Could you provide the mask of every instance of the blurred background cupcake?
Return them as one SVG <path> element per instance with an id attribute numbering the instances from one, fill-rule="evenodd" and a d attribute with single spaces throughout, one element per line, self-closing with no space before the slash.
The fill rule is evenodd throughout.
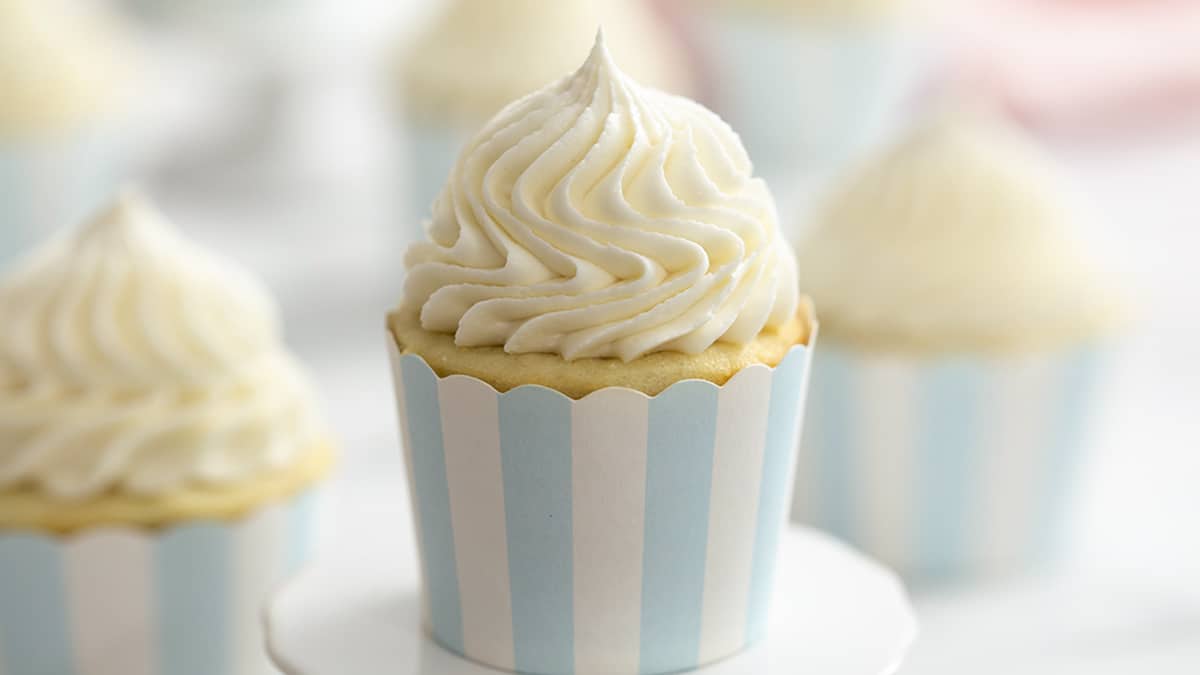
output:
<path id="1" fill-rule="evenodd" d="M 153 673 L 259 674 L 270 672 L 260 643 L 259 604 L 265 593 L 304 560 L 312 542 L 313 492 L 331 465 L 332 448 L 306 377 L 281 344 L 273 302 L 249 275 L 183 240 L 144 202 L 126 193 L 106 212 L 77 230 L 61 233 L 17 266 L 0 283 L 0 311 L 5 327 L 0 343 L 0 667 L 6 675 Z"/>
<path id="2" fill-rule="evenodd" d="M 689 94 L 692 88 L 688 57 L 679 38 L 644 0 L 511 0 L 500 3 L 489 0 L 450 0 L 420 34 L 405 47 L 400 70 L 400 106 L 403 113 L 408 162 L 409 202 L 406 211 L 414 222 L 413 235 L 419 234 L 420 221 L 428 216 L 433 200 L 444 183 L 459 149 L 483 123 L 507 104 L 571 72 L 585 57 L 597 31 L 602 26 L 610 49 L 636 79 L 674 93 Z"/>
<path id="3" fill-rule="evenodd" d="M 0 4 L 0 268 L 36 236 L 76 222 L 101 203 L 121 179 L 121 116 L 129 102 L 137 63 L 118 24 L 92 4 L 60 0 L 9 0 Z"/>
<path id="4" fill-rule="evenodd" d="M 913 7 L 920 0 L 693 0 L 705 38 L 711 50 L 714 108 L 739 131 L 760 172 L 776 184 L 801 176 L 828 171 L 883 135 L 917 73 L 918 53 L 913 35 L 919 23 Z"/>
<path id="5" fill-rule="evenodd" d="M 915 578 L 931 579 L 1012 570 L 1046 558 L 1055 544 L 1063 510 L 1084 447 L 1091 402 L 1109 341 L 1126 319 L 1122 277 L 1099 265 L 1049 164 L 1017 132 L 980 114 L 956 112 L 932 116 L 893 148 L 852 174 L 824 205 L 800 252 L 802 287 L 810 289 L 822 313 L 823 352 L 814 369 L 811 424 L 804 437 L 794 515 L 832 531 Z"/>

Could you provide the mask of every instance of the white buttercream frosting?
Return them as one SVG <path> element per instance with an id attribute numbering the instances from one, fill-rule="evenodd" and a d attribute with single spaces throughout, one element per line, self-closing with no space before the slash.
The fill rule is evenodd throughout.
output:
<path id="1" fill-rule="evenodd" d="M 812 234 L 800 245 L 800 281 L 821 309 L 824 336 L 902 349 L 911 348 L 940 350 L 1025 349 L 1086 339 L 1108 331 L 1125 316 L 1126 300 L 1118 275 L 1108 270 L 1080 224 L 1080 213 L 1047 158 L 1014 130 L 980 114 L 960 111 L 934 116 L 895 146 L 851 175 L 820 210 Z"/>
<path id="2" fill-rule="evenodd" d="M 282 346 L 275 309 L 265 290 L 241 270 L 182 239 L 151 207 L 127 193 L 107 212 L 77 230 L 62 235 L 31 255 L 0 283 L 0 491 L 27 486 L 64 499 L 80 499 L 115 490 L 139 494 L 161 494 L 184 486 L 232 484 L 290 464 L 321 439 L 323 429 L 307 380 Z"/>
<path id="3" fill-rule="evenodd" d="M 132 52 L 125 44 L 123 35 L 110 18 L 95 10 L 86 10 L 73 0 L 0 0 L 0 136 L 57 133 L 66 132 L 108 114 L 131 79 L 134 69 Z"/>
<path id="4" fill-rule="evenodd" d="M 756 176 L 737 135 L 713 113 L 692 101 L 638 85 L 618 69 L 600 38 L 587 61 L 576 73 L 505 108 L 466 146 L 435 206 L 428 241 L 410 247 L 404 305 L 419 312 L 423 329 L 454 334 L 458 346 L 501 346 L 510 353 L 555 352 L 566 358 L 613 357 L 630 360 L 655 351 L 701 352 L 718 341 L 743 344 L 793 318 L 798 307 L 794 256 L 778 230 L 774 201 L 765 183 Z"/>
<path id="5" fill-rule="evenodd" d="M 600 25 L 604 26 L 611 50 L 638 80 L 682 95 L 690 92 L 687 58 L 678 40 L 668 31 L 643 0 L 452 0 L 406 51 L 402 75 L 406 108 L 412 113 L 431 119 L 470 124 L 472 131 L 507 104 L 569 74 L 586 57 L 588 44 Z"/>

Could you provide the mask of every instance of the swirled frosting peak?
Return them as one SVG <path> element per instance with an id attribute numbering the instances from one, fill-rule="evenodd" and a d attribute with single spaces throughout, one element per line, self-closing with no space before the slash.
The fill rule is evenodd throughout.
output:
<path id="1" fill-rule="evenodd" d="M 765 329 L 793 319 L 798 306 L 794 257 L 778 230 L 774 201 L 765 183 L 756 176 L 737 135 L 713 113 L 691 101 L 638 85 L 616 67 L 600 36 L 586 63 L 575 73 L 506 107 L 466 146 L 435 205 L 428 240 L 408 250 L 405 306 L 418 312 L 424 330 L 454 334 L 457 346 L 502 346 L 508 353 L 555 352 L 567 359 L 614 356 L 627 361 L 655 351 L 701 352 L 716 342 L 747 343 Z"/>
<path id="2" fill-rule="evenodd" d="M 549 352 L 566 358 L 613 357 L 628 360 L 656 351 L 701 352 L 718 340 L 744 345 L 766 329 L 791 320 L 797 310 L 796 263 L 776 224 L 774 201 L 762 179 L 755 178 L 736 132 L 699 104 L 639 85 L 619 71 L 599 36 L 587 62 L 577 72 L 505 108 L 466 146 L 434 208 L 429 240 L 408 250 L 407 304 L 420 312 L 422 329 L 454 334 L 457 346 L 501 346 L 510 353 Z"/>
<path id="3" fill-rule="evenodd" d="M 127 193 L 95 220 L 46 244 L 0 281 L 0 481 L 0 491 L 26 487 L 66 499 L 85 498 L 112 490 L 155 495 L 186 486 L 233 483 L 288 464 L 319 441 L 323 432 L 307 382 L 281 344 L 276 311 L 265 290 L 241 270 L 187 242 L 136 196 Z"/>

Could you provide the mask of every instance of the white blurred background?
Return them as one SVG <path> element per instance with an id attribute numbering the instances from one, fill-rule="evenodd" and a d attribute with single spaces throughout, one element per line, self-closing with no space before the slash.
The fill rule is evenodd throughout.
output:
<path id="1" fill-rule="evenodd" d="M 1200 3 L 1168 0 L 990 0 L 954 3 L 916 17 L 901 78 L 864 150 L 952 90 L 989 102 L 1036 135 L 1091 204 L 1097 232 L 1114 241 L 1141 308 L 1095 440 L 1067 560 L 1051 575 L 916 593 L 925 630 L 904 674 L 1200 673 L 1200 483 L 1200 264 Z M 279 295 L 291 345 L 313 369 L 344 447 L 335 524 L 326 534 L 327 554 L 353 550 L 355 538 L 387 519 L 408 518 L 383 339 L 383 313 L 399 299 L 402 247 L 419 231 L 414 181 L 395 82 L 402 48 L 437 10 L 438 0 L 131 0 L 111 3 L 127 22 L 145 69 L 133 108 L 131 179 L 141 183 L 182 230 L 258 272 Z M 839 149 L 769 175 L 793 235 L 801 230 L 806 206 L 853 151 Z M 659 0 L 656 11 L 687 47 L 697 95 L 712 102 L 713 52 L 692 20 L 688 0 Z"/>

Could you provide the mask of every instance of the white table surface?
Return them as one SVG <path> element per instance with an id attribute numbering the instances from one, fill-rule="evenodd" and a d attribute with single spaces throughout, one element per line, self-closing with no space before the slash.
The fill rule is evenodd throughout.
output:
<path id="1" fill-rule="evenodd" d="M 360 675 L 493 675 L 496 671 L 466 661 L 435 645 L 420 626 L 417 571 L 405 554 L 408 542 L 376 536 L 351 555 L 330 556 L 302 573 L 276 594 L 265 613 L 269 649 L 279 667 L 292 675 L 332 675 L 339 672 Z M 798 671 L 826 675 L 892 675 L 907 651 L 916 631 L 916 621 L 905 591 L 894 574 L 820 532 L 794 527 L 781 538 L 778 595 L 795 601 L 778 603 L 772 612 L 770 634 L 755 647 L 697 671 L 695 675 L 790 675 Z"/>
<path id="2" fill-rule="evenodd" d="M 1200 417 L 1196 412 L 1200 362 L 1200 128 L 1155 137 L 1111 142 L 1057 141 L 1052 148 L 1083 195 L 1096 206 L 1098 227 L 1113 237 L 1142 311 L 1114 381 L 1086 475 L 1081 506 L 1067 560 L 1055 576 L 1001 581 L 978 587 L 915 593 L 923 631 L 904 675 L 960 675 L 971 662 L 973 675 L 1101 675 L 1114 674 L 1193 675 L 1200 670 Z M 403 185 L 372 76 L 337 65 L 312 75 L 318 83 L 336 83 L 336 103 L 319 96 L 298 96 L 305 108 L 291 117 L 286 160 L 276 160 L 274 178 L 257 183 L 254 169 L 273 165 L 237 163 L 221 180 L 197 181 L 185 172 L 168 172 L 150 181 L 165 210 L 192 235 L 234 255 L 263 274 L 280 296 L 292 343 L 313 369 L 346 452 L 335 484 L 335 507 L 323 540 L 323 555 L 350 555 L 379 532 L 412 541 L 382 331 L 384 310 L 399 297 L 399 259 L 409 225 L 399 219 Z M 337 151 L 345 137 L 354 138 L 352 158 Z M 358 1 L 385 16 L 382 4 Z"/>

